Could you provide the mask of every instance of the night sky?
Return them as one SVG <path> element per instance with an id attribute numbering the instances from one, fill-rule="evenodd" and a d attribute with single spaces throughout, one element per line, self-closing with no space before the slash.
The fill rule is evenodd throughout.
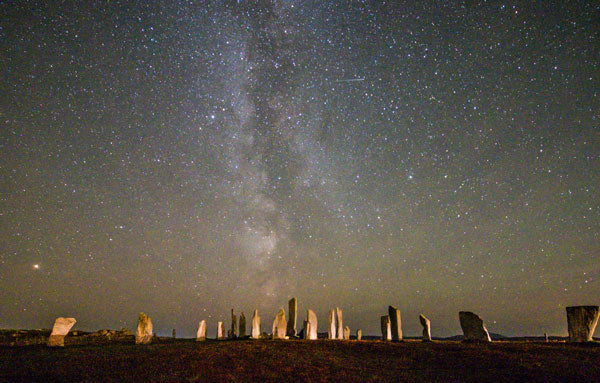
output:
<path id="1" fill-rule="evenodd" d="M 419 312 L 431 319 L 433 337 L 460 334 L 458 310 L 478 312 L 491 332 L 512 335 L 566 334 L 565 305 L 600 304 L 600 7 L 596 1 L 569 2 L 305 1 L 239 1 L 198 2 L 0 2 L 0 328 L 49 328 L 57 316 L 75 316 L 75 329 L 134 328 L 140 310 L 151 316 L 157 333 L 193 336 L 200 320 L 207 319 L 209 336 L 214 336 L 218 319 L 229 323 L 229 310 L 244 311 L 249 322 L 254 307 L 261 313 L 264 331 L 269 331 L 275 314 L 293 296 L 299 297 L 300 325 L 308 307 L 316 311 L 321 332 L 326 331 L 327 311 L 336 306 L 343 308 L 345 324 L 366 334 L 379 334 L 379 318 L 391 303 L 401 309 L 405 335 L 420 335 Z"/>

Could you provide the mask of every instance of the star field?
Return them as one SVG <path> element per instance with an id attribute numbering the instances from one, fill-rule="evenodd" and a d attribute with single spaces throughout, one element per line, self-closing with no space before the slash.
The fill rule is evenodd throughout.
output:
<path id="1" fill-rule="evenodd" d="M 0 4 L 0 328 L 48 328 L 57 316 L 75 316 L 78 329 L 134 327 L 140 310 L 151 316 L 158 334 L 194 335 L 198 321 L 206 318 L 209 334 L 215 334 L 217 320 L 228 321 L 231 306 L 248 316 L 257 307 L 265 330 L 290 297 L 298 296 L 301 319 L 309 307 L 316 312 L 323 332 L 329 308 L 342 307 L 346 324 L 367 334 L 379 334 L 379 318 L 391 303 L 402 310 L 404 334 L 420 334 L 419 312 L 431 319 L 433 337 L 459 334 L 458 310 L 471 310 L 482 316 L 491 332 L 512 335 L 566 334 L 565 305 L 598 304 L 600 287 L 600 7 L 592 2 L 423 2 L 239 0 L 208 2 L 79 2 L 72 4 L 9 2 Z"/>

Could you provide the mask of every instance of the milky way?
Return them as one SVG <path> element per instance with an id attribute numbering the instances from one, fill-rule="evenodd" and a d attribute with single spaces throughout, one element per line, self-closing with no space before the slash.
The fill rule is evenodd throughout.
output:
<path id="1" fill-rule="evenodd" d="M 140 310 L 151 316 L 157 333 L 193 336 L 198 321 L 206 318 L 211 336 L 232 307 L 249 315 L 256 307 L 267 324 L 292 295 L 298 297 L 301 316 L 311 307 L 325 328 L 327 310 L 338 305 L 344 310 L 345 325 L 377 335 L 380 317 L 391 303 L 401 309 L 405 335 L 420 334 L 419 312 L 431 319 L 433 337 L 459 334 L 458 310 L 472 310 L 482 316 L 491 332 L 512 335 L 566 334 L 565 305 L 600 303 L 600 100 L 600 8 L 593 2 L 417 2 L 236 1 L 143 3 L 89 1 L 70 4 L 12 2 L 0 4 L 0 328 L 48 328 L 57 316 L 76 316 L 78 329 L 134 327 Z"/>

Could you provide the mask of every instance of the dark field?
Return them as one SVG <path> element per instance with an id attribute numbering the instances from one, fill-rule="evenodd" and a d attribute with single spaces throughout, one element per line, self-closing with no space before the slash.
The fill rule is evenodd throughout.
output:
<path id="1" fill-rule="evenodd" d="M 600 347 L 598 343 L 577 345 L 555 342 L 548 343 L 528 342 L 495 342 L 491 344 L 472 344 L 448 341 L 427 343 L 412 341 L 393 343 L 377 341 L 303 341 L 299 340 L 281 341 L 207 341 L 199 344 L 188 339 L 142 346 L 120 343 L 100 345 L 76 345 L 53 349 L 41 345 L 27 346 L 0 346 L 0 381 L 12 382 L 47 381 L 157 381 L 169 382 L 190 381 L 446 381 L 479 381 L 507 382 L 524 381 L 557 381 L 600 382 Z"/>

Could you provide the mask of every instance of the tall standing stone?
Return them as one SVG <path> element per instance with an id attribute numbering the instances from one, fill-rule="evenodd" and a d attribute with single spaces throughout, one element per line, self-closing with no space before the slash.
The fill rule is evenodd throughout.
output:
<path id="1" fill-rule="evenodd" d="M 431 341 L 431 339 L 430 320 L 423 315 L 421 314 L 420 313 L 419 318 L 420 322 L 423 327 L 422 334 L 422 340 L 425 341 Z"/>
<path id="2" fill-rule="evenodd" d="M 288 305 L 288 313 L 289 319 L 287 325 L 286 335 L 290 337 L 295 337 L 297 334 L 297 299 L 294 297 L 289 300 Z"/>
<path id="3" fill-rule="evenodd" d="M 390 341 L 391 339 L 391 328 L 390 317 L 387 315 L 383 316 L 381 316 L 381 322 L 382 340 L 386 341 Z"/>
<path id="4" fill-rule="evenodd" d="M 64 347 L 64 339 L 65 337 L 76 322 L 75 318 L 68 318 L 58 317 L 55 321 L 52 331 L 48 340 L 47 345 L 51 347 Z"/>
<path id="5" fill-rule="evenodd" d="M 222 322 L 218 322 L 217 333 L 217 339 L 220 340 L 224 340 L 225 338 L 225 334 L 224 323 Z"/>
<path id="6" fill-rule="evenodd" d="M 599 319 L 600 313 L 599 306 L 572 306 L 570 307 L 566 307 L 568 326 L 569 340 L 571 342 L 587 342 L 593 340 L 593 335 Z"/>
<path id="7" fill-rule="evenodd" d="M 344 332 L 343 324 L 342 311 L 341 309 L 336 307 L 336 317 L 337 327 L 336 331 L 337 339 L 343 339 L 343 330 Z"/>
<path id="8" fill-rule="evenodd" d="M 272 330 L 273 336 L 272 334 L 273 339 L 286 339 L 286 327 L 287 323 L 285 317 L 285 313 L 283 309 L 283 308 L 279 310 L 279 311 L 275 318 L 273 323 Z"/>
<path id="9" fill-rule="evenodd" d="M 230 338 L 232 339 L 236 338 L 237 328 L 237 318 L 235 314 L 234 315 L 234 310 L 232 307 L 231 312 L 231 329 L 229 335 Z"/>
<path id="10" fill-rule="evenodd" d="M 362 330 L 360 329 L 359 328 L 356 332 L 356 337 L 357 341 L 361 341 L 362 339 Z"/>
<path id="11" fill-rule="evenodd" d="M 350 329 L 347 325 L 343 330 L 343 339 L 345 340 L 349 340 L 350 338 Z"/>
<path id="12" fill-rule="evenodd" d="M 242 338 L 246 336 L 246 320 L 245 316 L 243 312 L 241 312 L 239 320 L 239 337 Z"/>
<path id="13" fill-rule="evenodd" d="M 392 306 L 388 306 L 388 314 L 390 319 L 391 333 L 392 341 L 399 341 L 403 339 L 401 324 L 401 317 L 400 310 Z"/>
<path id="14" fill-rule="evenodd" d="M 251 337 L 254 339 L 259 339 L 261 334 L 261 328 L 260 317 L 258 314 L 258 310 L 256 309 L 255 308 L 252 320 L 252 324 Z"/>
<path id="15" fill-rule="evenodd" d="M 199 324 L 197 332 L 196 341 L 204 341 L 206 338 L 206 322 L 207 321 L 203 320 L 199 322 Z"/>
<path id="16" fill-rule="evenodd" d="M 172 330 L 172 338 L 175 339 L 176 339 L 176 330 L 174 327 Z"/>
<path id="17" fill-rule="evenodd" d="M 318 328 L 317 317 L 314 311 L 309 309 L 308 308 L 307 313 L 306 339 L 312 340 L 316 340 L 318 338 L 318 334 L 317 330 Z"/>
<path id="18" fill-rule="evenodd" d="M 482 319 L 477 315 L 471 312 L 461 311 L 459 315 L 460 324 L 463 331 L 465 340 L 470 341 L 476 341 L 491 342 L 491 339 Z"/>
<path id="19" fill-rule="evenodd" d="M 139 314 L 138 320 L 138 324 L 136 332 L 135 340 L 136 344 L 148 344 L 152 341 L 153 333 L 153 328 L 151 318 L 146 315 L 144 312 Z"/>
<path id="20" fill-rule="evenodd" d="M 328 315 L 329 322 L 328 335 L 328 339 L 336 339 L 336 323 L 335 312 L 333 309 L 329 311 L 329 317 Z"/>

